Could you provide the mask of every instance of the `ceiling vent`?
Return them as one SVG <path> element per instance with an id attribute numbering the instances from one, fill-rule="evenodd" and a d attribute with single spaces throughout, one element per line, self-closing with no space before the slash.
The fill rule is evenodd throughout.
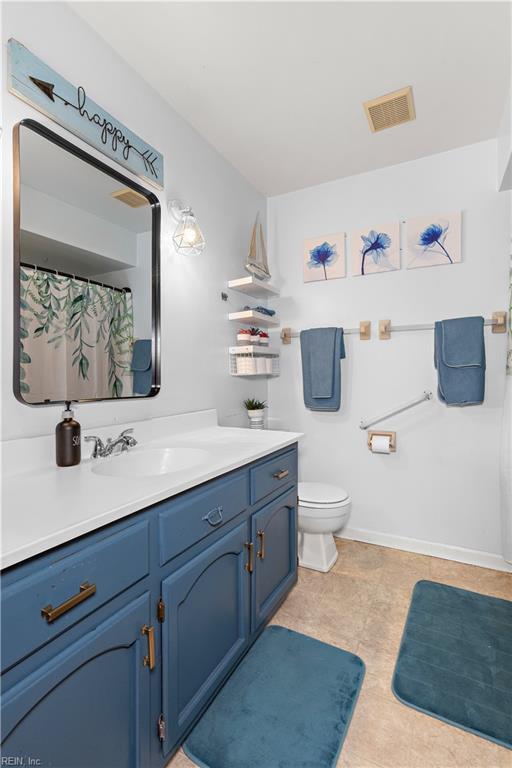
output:
<path id="1" fill-rule="evenodd" d="M 415 119 L 415 112 L 412 94 L 412 89 L 410 86 L 363 103 L 369 124 L 372 132 L 377 132 Z"/>
<path id="2" fill-rule="evenodd" d="M 138 208 L 149 204 L 149 201 L 145 197 L 134 190 L 129 188 L 124 188 L 112 193 L 112 197 L 120 201 L 133 208 Z"/>

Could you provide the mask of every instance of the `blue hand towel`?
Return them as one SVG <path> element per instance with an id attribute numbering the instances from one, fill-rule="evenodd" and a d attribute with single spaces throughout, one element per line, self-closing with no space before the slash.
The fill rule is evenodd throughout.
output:
<path id="1" fill-rule="evenodd" d="M 448 405 L 457 406 L 480 404 L 484 401 L 485 387 L 485 370 L 486 366 L 484 336 L 484 319 L 480 316 L 439 321 L 435 323 L 435 338 L 434 361 L 438 374 L 438 395 L 440 400 Z"/>
<path id="2" fill-rule="evenodd" d="M 131 369 L 133 373 L 133 394 L 148 395 L 151 389 L 152 381 L 152 371 L 151 367 L 152 361 L 152 343 L 150 339 L 140 339 L 135 341 L 133 347 Z"/>
<path id="3" fill-rule="evenodd" d="M 345 357 L 344 341 L 342 328 L 315 328 L 300 332 L 300 336 L 302 363 L 304 402 L 308 409 L 316 411 L 339 411 L 341 400 L 341 368 L 339 360 Z"/>
<path id="4" fill-rule="evenodd" d="M 272 317 L 276 314 L 276 311 L 262 306 L 251 307 L 247 305 L 245 307 L 244 305 L 244 310 L 253 310 L 258 312 L 269 316 Z"/>

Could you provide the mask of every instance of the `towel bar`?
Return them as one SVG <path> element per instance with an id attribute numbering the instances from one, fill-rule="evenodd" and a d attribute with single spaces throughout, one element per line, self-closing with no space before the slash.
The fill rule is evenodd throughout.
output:
<path id="1" fill-rule="evenodd" d="M 425 390 L 421 396 L 413 400 L 378 417 L 376 417 L 367 421 L 362 420 L 360 423 L 360 429 L 365 430 L 377 423 L 382 421 L 394 415 L 396 415 L 417 405 L 433 398 L 432 392 Z"/>
<path id="2" fill-rule="evenodd" d="M 371 337 L 371 321 L 361 321 L 358 328 L 343 328 L 344 335 L 359 334 L 360 340 L 369 340 Z M 295 331 L 288 327 L 284 327 L 281 331 L 280 337 L 283 344 L 291 344 L 291 339 L 300 336 L 300 331 Z"/>
<path id="3" fill-rule="evenodd" d="M 434 323 L 402 325 L 393 326 L 390 319 L 379 320 L 379 340 L 389 340 L 393 332 L 411 331 L 434 330 Z M 507 332 L 507 311 L 497 311 L 492 313 L 492 318 L 484 320 L 484 325 L 492 328 L 492 333 L 498 333 L 502 334 Z M 371 321 L 361 321 L 358 328 L 344 328 L 344 335 L 350 335 L 359 334 L 360 340 L 369 340 L 371 336 Z M 289 327 L 284 327 L 281 331 L 281 340 L 283 344 L 291 344 L 291 339 L 300 336 L 300 331 L 293 330 Z"/>
<path id="4" fill-rule="evenodd" d="M 398 332 L 426 330 L 433 330 L 435 326 L 431 323 L 423 324 L 399 325 L 393 326 L 390 319 L 379 320 L 379 340 L 389 340 L 391 337 L 391 333 Z M 492 328 L 492 333 L 506 333 L 507 311 L 497 311 L 493 313 L 492 318 L 484 320 L 484 325 Z"/>

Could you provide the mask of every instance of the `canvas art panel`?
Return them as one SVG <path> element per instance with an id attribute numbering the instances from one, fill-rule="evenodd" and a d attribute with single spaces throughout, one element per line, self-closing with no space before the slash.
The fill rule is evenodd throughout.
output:
<path id="1" fill-rule="evenodd" d="M 379 226 L 371 226 L 351 232 L 352 275 L 357 276 L 365 276 L 369 274 L 400 270 L 400 237 L 399 222 L 395 221 Z"/>
<path id="2" fill-rule="evenodd" d="M 345 233 L 340 232 L 304 240 L 303 259 L 303 268 L 304 282 L 323 281 L 331 279 L 342 278 L 346 276 L 345 261 Z"/>
<path id="3" fill-rule="evenodd" d="M 415 217 L 407 220 L 407 269 L 434 266 L 447 265 L 461 262 L 462 257 L 461 250 L 461 211 L 451 213 L 436 215 Z"/>

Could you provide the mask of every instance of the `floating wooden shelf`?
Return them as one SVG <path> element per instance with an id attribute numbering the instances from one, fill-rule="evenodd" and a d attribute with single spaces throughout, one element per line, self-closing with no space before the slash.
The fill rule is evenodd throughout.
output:
<path id="1" fill-rule="evenodd" d="M 258 279 L 253 276 L 244 276 L 244 277 L 228 281 L 228 288 L 245 294 L 255 298 L 265 298 L 279 295 L 279 291 L 269 283 Z"/>
<path id="2" fill-rule="evenodd" d="M 268 357 L 279 356 L 280 352 L 274 348 L 262 345 L 242 345 L 240 346 L 233 346 L 229 348 L 229 353 L 233 355 L 253 355 L 257 356 L 259 355 Z"/>
<path id="3" fill-rule="evenodd" d="M 244 311 L 229 313 L 228 318 L 231 321 L 241 324 L 247 324 L 259 327 L 278 327 L 280 323 L 278 319 L 274 316 L 272 317 L 258 312 L 254 310 L 242 310 Z"/>

